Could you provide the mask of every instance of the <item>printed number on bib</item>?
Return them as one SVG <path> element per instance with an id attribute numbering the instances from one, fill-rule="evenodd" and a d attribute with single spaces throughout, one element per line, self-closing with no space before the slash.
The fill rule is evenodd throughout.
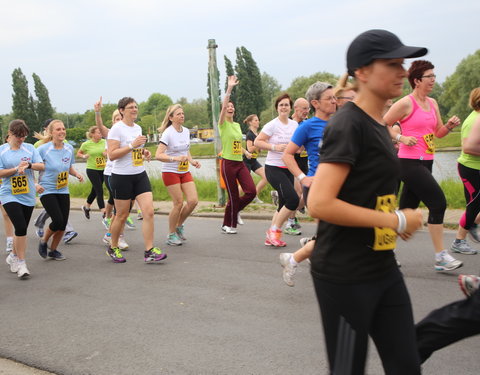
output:
<path id="1" fill-rule="evenodd" d="M 20 176 L 15 176 L 11 177 L 11 184 L 12 194 L 15 195 L 24 194 L 28 194 L 29 190 L 28 179 L 26 175 L 22 175 Z"/>
<path id="2" fill-rule="evenodd" d="M 178 171 L 180 172 L 184 172 L 188 171 L 189 167 L 189 161 L 187 160 L 185 161 L 179 162 L 178 167 Z"/>
<path id="3" fill-rule="evenodd" d="M 258 157 L 258 151 L 255 151 L 251 153 L 251 159 L 257 159 Z"/>
<path id="4" fill-rule="evenodd" d="M 66 171 L 65 171 L 58 173 L 57 178 L 56 190 L 57 189 L 61 189 L 67 186 L 68 184 L 68 172 Z"/>
<path id="5" fill-rule="evenodd" d="M 396 231 L 390 228 L 380 227 L 375 227 L 374 230 L 375 237 L 374 239 L 373 250 L 377 251 L 390 250 L 395 249 L 396 245 L 396 240 L 397 236 Z M 377 197 L 377 201 L 376 205 L 375 210 L 384 212 L 389 213 L 393 213 L 395 209 L 396 205 L 396 196 L 392 194 L 386 195 Z"/>
<path id="6" fill-rule="evenodd" d="M 133 149 L 132 150 L 132 158 L 133 166 L 137 167 L 139 166 L 143 166 L 143 149 L 141 148 L 135 148 Z"/>
<path id="7" fill-rule="evenodd" d="M 423 136 L 423 138 L 427 146 L 427 148 L 425 152 L 428 154 L 434 154 L 435 152 L 434 137 L 433 133 L 431 133 Z"/>
<path id="8" fill-rule="evenodd" d="M 307 151 L 306 150 L 302 150 L 304 151 L 301 151 L 300 156 L 301 157 L 303 158 L 308 157 Z"/>
<path id="9" fill-rule="evenodd" d="M 242 146 L 240 141 L 233 141 L 233 145 L 232 152 L 234 155 L 241 155 L 242 151 Z"/>
<path id="10" fill-rule="evenodd" d="M 101 156 L 103 157 L 97 157 L 95 158 L 95 162 L 96 168 L 104 168 L 106 164 L 106 160 L 105 157 Z"/>

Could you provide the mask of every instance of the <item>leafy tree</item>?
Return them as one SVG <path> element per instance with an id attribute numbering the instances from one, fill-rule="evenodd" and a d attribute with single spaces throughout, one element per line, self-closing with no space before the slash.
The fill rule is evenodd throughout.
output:
<path id="1" fill-rule="evenodd" d="M 35 110 L 35 104 L 33 99 L 29 93 L 27 80 L 20 68 L 16 68 L 12 74 L 12 83 L 13 93 L 12 95 L 13 103 L 12 107 L 13 117 L 19 119 L 23 119 L 30 128 L 32 130 L 39 130 L 39 126 Z M 28 140 L 30 141 L 33 139 L 30 134 Z"/>
<path id="2" fill-rule="evenodd" d="M 239 82 L 236 93 L 236 118 L 238 122 L 242 122 L 244 118 L 251 114 L 260 114 L 265 107 L 265 102 L 264 98 L 260 71 L 250 51 L 249 51 L 243 46 L 236 49 L 236 63 L 235 68 Z M 247 126 L 242 123 L 242 130 L 246 131 Z"/>
<path id="3" fill-rule="evenodd" d="M 140 103 L 139 108 L 139 116 L 150 115 L 157 115 L 160 111 L 165 110 L 173 103 L 172 99 L 168 96 L 163 94 L 157 93 L 152 93 L 146 102 Z"/>
<path id="4" fill-rule="evenodd" d="M 48 90 L 42 82 L 40 78 L 37 74 L 33 73 L 32 75 L 34 82 L 34 89 L 37 100 L 36 103 L 36 115 L 41 127 L 44 121 L 48 119 L 53 117 L 54 111 L 50 101 Z"/>
<path id="5" fill-rule="evenodd" d="M 265 72 L 263 72 L 261 76 L 261 80 L 262 84 L 264 101 L 267 106 L 269 106 L 273 103 L 274 99 L 281 91 L 282 87 L 276 79 Z"/>
<path id="6" fill-rule="evenodd" d="M 446 118 L 455 115 L 459 116 L 462 120 L 466 118 L 471 111 L 468 105 L 469 96 L 472 89 L 480 86 L 480 50 L 478 50 L 473 54 L 468 56 L 459 63 L 454 73 L 446 79 L 443 85 L 443 92 L 440 98 L 440 105 L 449 110 L 444 114 Z"/>
<path id="7" fill-rule="evenodd" d="M 75 144 L 75 142 L 78 146 L 85 141 L 86 141 L 86 134 L 88 130 L 89 127 L 84 126 L 78 127 L 68 128 L 66 131 L 66 140 L 71 141 Z"/>
<path id="8" fill-rule="evenodd" d="M 188 128 L 192 128 L 196 125 L 200 128 L 211 127 L 209 120 L 207 108 L 207 101 L 204 99 L 197 99 L 189 103 L 187 102 L 181 103 L 183 107 L 185 115 L 185 121 L 184 125 Z"/>
<path id="9" fill-rule="evenodd" d="M 235 75 L 235 73 L 231 60 L 226 56 L 224 56 L 226 72 L 225 85 L 224 91 L 226 91 L 228 86 L 228 77 L 234 75 Z M 236 96 L 237 86 L 235 86 L 232 91 L 230 96 L 230 100 L 235 106 L 236 108 Z"/>
<path id="10" fill-rule="evenodd" d="M 297 98 L 304 97 L 307 90 L 312 84 L 318 81 L 331 83 L 334 87 L 339 78 L 339 77 L 331 73 L 325 72 L 319 72 L 307 77 L 302 76 L 294 79 L 291 84 L 287 91 L 294 102 Z"/>

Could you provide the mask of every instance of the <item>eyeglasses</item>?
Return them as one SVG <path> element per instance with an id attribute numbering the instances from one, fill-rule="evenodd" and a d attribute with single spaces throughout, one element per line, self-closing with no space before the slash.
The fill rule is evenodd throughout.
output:
<path id="1" fill-rule="evenodd" d="M 134 109 L 138 109 L 138 106 L 136 105 L 132 106 L 125 107 L 125 109 L 129 109 L 130 110 Z"/>
<path id="2" fill-rule="evenodd" d="M 321 98 L 318 100 L 333 101 L 337 101 L 338 98 L 335 96 L 330 96 L 326 98 Z"/>
<path id="3" fill-rule="evenodd" d="M 429 74 L 431 75 L 427 75 L 421 76 L 422 80 L 424 78 L 433 79 L 431 78 L 435 79 L 436 77 L 436 75 L 434 74 Z"/>
<path id="4" fill-rule="evenodd" d="M 338 99 L 336 100 L 342 99 L 351 101 L 355 99 L 354 98 L 353 96 L 341 96 L 336 98 Z"/>

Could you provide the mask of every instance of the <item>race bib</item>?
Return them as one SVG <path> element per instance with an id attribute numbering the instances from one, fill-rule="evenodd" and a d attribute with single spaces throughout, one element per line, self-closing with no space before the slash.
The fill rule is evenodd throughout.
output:
<path id="1" fill-rule="evenodd" d="M 96 157 L 95 160 L 95 164 L 96 168 L 105 168 L 106 164 L 106 160 L 105 157 L 101 156 L 102 157 Z"/>
<path id="2" fill-rule="evenodd" d="M 375 237 L 374 239 L 373 250 L 377 251 L 390 250 L 395 249 L 396 245 L 396 240 L 397 236 L 396 231 L 390 228 L 379 227 L 375 227 L 374 230 Z M 375 210 L 384 212 L 389 213 L 393 213 L 395 209 L 396 205 L 396 196 L 393 194 L 386 195 L 377 197 L 377 201 L 376 205 Z"/>
<path id="3" fill-rule="evenodd" d="M 306 150 L 302 150 L 304 151 L 301 151 L 300 156 L 301 157 L 303 158 L 308 157 L 307 151 Z"/>
<path id="4" fill-rule="evenodd" d="M 184 172 L 188 171 L 189 167 L 189 161 L 187 160 L 185 161 L 179 162 L 178 167 L 178 171 L 180 172 Z"/>
<path id="5" fill-rule="evenodd" d="M 435 152 L 434 137 L 433 133 L 431 133 L 423 136 L 423 138 L 427 146 L 427 149 L 424 151 L 428 154 L 434 154 Z"/>
<path id="6" fill-rule="evenodd" d="M 12 176 L 11 179 L 11 186 L 12 194 L 15 195 L 24 194 L 28 194 L 29 192 L 29 188 L 28 179 L 26 175 L 22 175 L 18 176 Z"/>
<path id="7" fill-rule="evenodd" d="M 132 150 L 132 160 L 133 166 L 137 167 L 139 166 L 143 166 L 143 149 L 141 148 L 135 148 L 133 149 Z"/>
<path id="8" fill-rule="evenodd" d="M 251 159 L 257 159 L 258 155 L 258 151 L 255 151 L 251 153 Z"/>
<path id="9" fill-rule="evenodd" d="M 68 184 L 68 174 L 70 174 L 66 171 L 65 171 L 58 173 L 57 178 L 56 189 L 61 189 L 67 186 Z"/>
<path id="10" fill-rule="evenodd" d="M 240 141 L 233 141 L 232 153 L 235 155 L 241 155 L 242 153 L 242 145 Z"/>

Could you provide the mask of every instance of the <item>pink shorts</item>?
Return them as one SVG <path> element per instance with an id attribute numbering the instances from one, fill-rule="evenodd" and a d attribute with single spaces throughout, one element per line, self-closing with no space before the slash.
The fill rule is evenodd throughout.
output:
<path id="1" fill-rule="evenodd" d="M 176 184 L 181 184 L 189 182 L 193 182 L 193 178 L 190 172 L 184 173 L 166 172 L 162 172 L 162 179 L 164 183 L 165 186 L 168 186 Z"/>

